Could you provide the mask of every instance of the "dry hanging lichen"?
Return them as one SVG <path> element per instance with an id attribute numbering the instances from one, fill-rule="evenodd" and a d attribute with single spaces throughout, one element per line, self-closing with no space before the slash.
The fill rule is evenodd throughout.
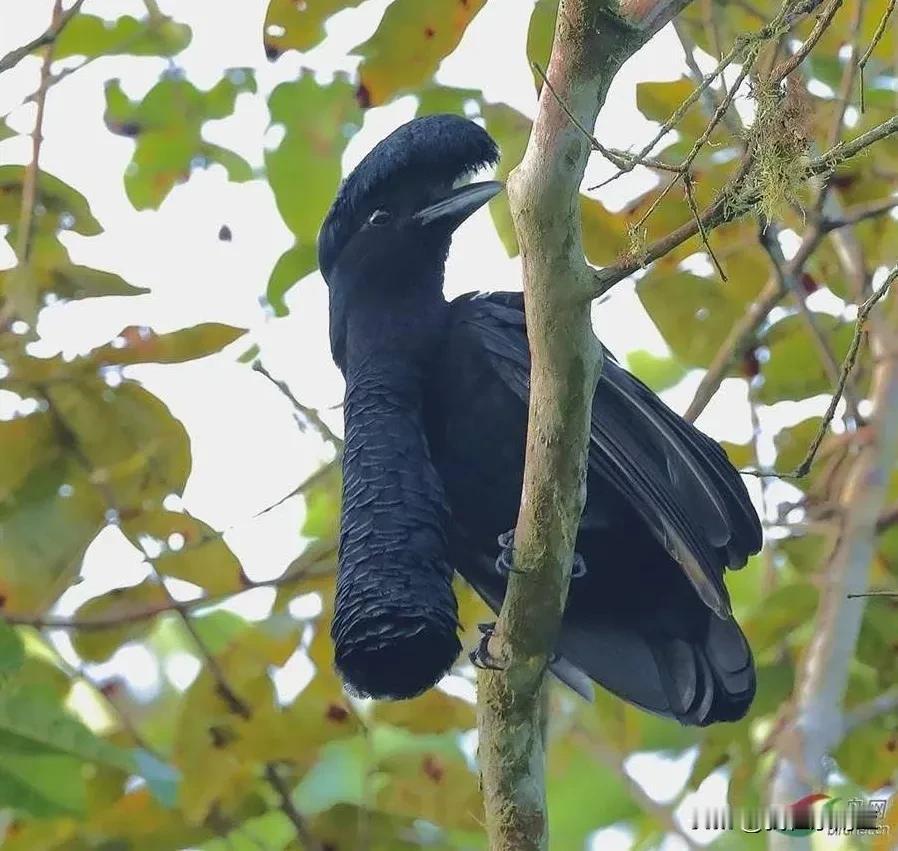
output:
<path id="1" fill-rule="evenodd" d="M 799 195 L 806 183 L 806 171 L 809 145 L 808 132 L 810 114 L 807 99 L 798 84 L 788 78 L 785 85 L 769 80 L 753 80 L 751 94 L 756 103 L 756 118 L 748 132 L 748 141 L 754 151 L 754 160 L 749 180 L 749 191 L 759 196 L 756 206 L 757 211 L 770 221 L 790 206 L 801 206 Z"/>

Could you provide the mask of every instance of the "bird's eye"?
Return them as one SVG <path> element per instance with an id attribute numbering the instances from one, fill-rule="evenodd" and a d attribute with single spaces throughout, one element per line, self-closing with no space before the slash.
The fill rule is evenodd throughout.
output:
<path id="1" fill-rule="evenodd" d="M 378 209 L 373 212 L 369 218 L 369 223 L 373 225 L 384 225 L 390 220 L 391 216 L 390 212 L 385 209 Z"/>

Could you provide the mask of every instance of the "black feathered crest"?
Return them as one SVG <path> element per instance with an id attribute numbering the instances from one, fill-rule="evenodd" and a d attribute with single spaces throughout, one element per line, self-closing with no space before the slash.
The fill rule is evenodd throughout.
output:
<path id="1" fill-rule="evenodd" d="M 322 225 L 318 241 L 319 266 L 325 279 L 346 242 L 361 226 L 371 212 L 389 199 L 398 186 L 413 186 L 422 188 L 422 196 L 450 187 L 457 181 L 498 160 L 498 146 L 487 132 L 470 120 L 451 114 L 440 114 L 417 118 L 401 126 L 377 144 L 342 183 L 335 200 Z"/>

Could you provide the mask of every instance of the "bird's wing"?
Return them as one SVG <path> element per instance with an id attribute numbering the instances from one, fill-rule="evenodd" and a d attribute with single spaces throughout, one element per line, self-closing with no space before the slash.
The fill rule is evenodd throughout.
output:
<path id="1" fill-rule="evenodd" d="M 589 457 L 590 471 L 609 483 L 642 518 L 648 528 L 682 568 L 704 602 L 722 618 L 730 615 L 729 601 L 722 575 L 724 566 L 738 568 L 744 565 L 749 554 L 759 551 L 762 541 L 760 525 L 744 484 L 719 445 L 673 412 L 651 391 L 607 354 L 594 398 Z M 473 327 L 497 374 L 523 400 L 528 400 L 530 364 L 522 295 L 517 293 L 463 295 L 452 303 L 453 321 Z"/>

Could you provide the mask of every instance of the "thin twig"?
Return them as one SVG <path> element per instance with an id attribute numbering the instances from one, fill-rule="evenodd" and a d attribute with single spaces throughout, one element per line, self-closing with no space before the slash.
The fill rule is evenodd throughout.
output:
<path id="1" fill-rule="evenodd" d="M 68 662 L 52 643 L 47 640 L 45 636 L 41 636 L 43 645 L 53 654 L 55 663 L 73 679 L 78 679 L 88 686 L 107 707 L 130 737 L 136 746 L 162 759 L 162 757 L 142 736 L 129 716 L 114 701 L 109 693 L 80 665 L 74 665 Z"/>
<path id="2" fill-rule="evenodd" d="M 851 599 L 873 597 L 898 597 L 898 590 L 879 589 L 881 590 L 872 590 L 860 593 L 848 593 L 847 598 Z"/>
<path id="3" fill-rule="evenodd" d="M 310 569 L 336 554 L 336 542 L 333 547 L 300 555 L 281 576 L 270 579 L 250 582 L 240 589 L 187 601 L 179 601 L 169 597 L 165 602 L 127 612 L 112 613 L 84 619 L 14 613 L 0 613 L 0 620 L 13 625 L 26 625 L 41 629 L 58 629 L 90 632 L 107 630 L 152 619 L 160 615 L 172 612 L 190 612 L 219 604 L 248 591 L 260 588 L 283 587 L 308 577 Z"/>
<path id="4" fill-rule="evenodd" d="M 704 226 L 707 232 L 727 222 L 735 220 L 751 210 L 761 197 L 757 191 L 745 192 L 745 183 L 752 164 L 751 151 L 742 157 L 736 173 L 701 215 L 698 222 L 692 219 L 670 233 L 648 245 L 637 262 L 629 260 L 596 271 L 593 277 L 594 286 L 593 297 L 601 296 L 619 282 L 640 268 L 667 254 L 699 232 L 699 222 Z M 809 160 L 805 169 L 805 178 L 830 172 L 841 163 L 888 136 L 898 132 L 898 115 L 847 142 L 841 142 L 820 156 Z"/>
<path id="5" fill-rule="evenodd" d="M 848 734 L 854 730 L 884 715 L 889 714 L 898 710 L 898 688 L 892 688 L 869 701 L 855 706 L 845 714 L 843 721 L 844 734 Z M 847 595 L 851 597 L 857 595 Z"/>
<path id="6" fill-rule="evenodd" d="M 826 412 L 815 436 L 811 443 L 804 459 L 792 473 L 778 473 L 767 471 L 742 471 L 746 474 L 762 477 L 767 476 L 790 479 L 800 479 L 808 474 L 822 442 L 833 420 L 837 406 L 842 397 L 847 380 L 855 364 L 867 319 L 872 309 L 887 293 L 891 285 L 898 276 L 898 266 L 887 277 L 884 282 L 859 308 L 854 335 L 848 352 L 843 362 L 839 381 Z"/>
<path id="7" fill-rule="evenodd" d="M 0 59 L 0 73 L 8 70 L 15 66 L 21 60 L 35 51 L 47 45 L 52 45 L 74 16 L 79 12 L 85 0 L 76 0 L 72 7 L 59 15 L 54 8 L 53 21 L 48 29 L 36 38 L 22 46 L 15 48 Z M 56 4 L 61 7 L 61 2 Z"/>
<path id="8" fill-rule="evenodd" d="M 46 46 L 42 61 L 37 99 L 37 108 L 34 127 L 31 134 L 32 140 L 32 154 L 30 163 L 25 170 L 22 185 L 22 199 L 20 211 L 19 228 L 16 254 L 20 265 L 27 266 L 30 259 L 39 169 L 40 152 L 43 139 L 42 129 L 55 34 L 54 38 L 43 42 Z M 58 33 L 70 17 L 64 17 L 62 11 L 62 0 L 55 0 L 49 32 Z"/>
<path id="9" fill-rule="evenodd" d="M 322 846 L 312 834 L 305 819 L 295 806 L 292 800 L 290 789 L 280 774 L 277 766 L 273 763 L 267 763 L 265 769 L 265 777 L 277 794 L 280 800 L 280 809 L 293 825 L 305 851 L 321 851 Z"/>
<path id="10" fill-rule="evenodd" d="M 625 168 L 633 159 L 633 155 L 604 146 L 573 114 L 567 105 L 557 92 L 541 66 L 536 62 L 532 62 L 533 68 L 541 78 L 544 84 L 573 124 L 586 138 L 593 149 L 619 168 Z M 656 160 L 645 160 L 646 164 L 658 169 L 670 171 L 676 171 L 678 167 Z"/>
<path id="11" fill-rule="evenodd" d="M 714 396 L 733 363 L 741 356 L 754 339 L 758 331 L 773 308 L 777 306 L 785 294 L 776 278 L 771 278 L 756 300 L 752 303 L 739 321 L 733 325 L 727 337 L 718 350 L 695 392 L 692 400 L 683 415 L 687 421 L 694 422 Z"/>
<path id="12" fill-rule="evenodd" d="M 693 178 L 689 172 L 683 175 L 685 193 L 689 207 L 697 224 L 702 241 L 718 273 L 723 281 L 727 283 L 728 279 L 721 265 L 711 247 L 708 238 L 705 228 L 701 221 L 694 196 L 693 191 Z"/>
<path id="13" fill-rule="evenodd" d="M 860 90 L 860 109 L 862 113 L 865 111 L 865 86 L 864 81 L 865 67 L 877 45 L 881 39 L 886 29 L 887 23 L 895 8 L 896 4 L 896 0 L 890 0 L 873 36 L 870 44 L 867 49 L 858 61 L 857 65 L 858 69 Z"/>
<path id="14" fill-rule="evenodd" d="M 781 82 L 799 66 L 809 54 L 829 27 L 834 16 L 842 4 L 843 0 L 831 0 L 818 17 L 814 27 L 808 37 L 800 46 L 776 71 L 773 76 L 773 82 Z"/>
<path id="15" fill-rule="evenodd" d="M 858 41 L 863 19 L 865 0 L 856 0 L 850 28 L 850 52 L 844 68 L 837 97 L 837 108 L 826 138 L 826 146 L 831 147 L 837 143 L 841 137 L 843 131 L 845 114 L 850 101 L 857 70 L 856 64 L 859 50 Z M 821 188 L 816 205 L 818 214 L 822 212 L 822 205 L 829 187 L 827 181 Z"/>
<path id="16" fill-rule="evenodd" d="M 802 16 L 813 10 L 819 1 L 796 5 L 790 0 L 786 0 L 774 18 L 756 33 L 737 37 L 732 48 L 719 62 L 713 71 L 703 77 L 700 83 L 661 126 L 651 141 L 613 176 L 588 189 L 592 191 L 607 185 L 633 169 L 636 165 L 645 164 L 645 158 L 668 132 L 675 128 L 689 109 L 730 64 L 740 59 L 744 64 L 735 84 L 731 87 L 702 137 L 680 168 L 682 174 L 706 142 L 714 128 L 726 113 L 732 100 L 757 58 L 759 45 L 773 38 L 777 38 Z M 809 44 L 801 55 L 802 60 L 820 37 L 824 29 L 817 25 L 808 40 Z M 782 80 L 792 69 L 788 63 L 777 80 Z M 843 0 L 829 0 L 837 8 Z"/>
<path id="17" fill-rule="evenodd" d="M 318 411 L 301 403 L 292 392 L 286 382 L 274 378 L 260 360 L 255 360 L 251 368 L 265 377 L 279 389 L 293 405 L 302 420 L 301 425 L 310 424 L 319 432 L 324 439 L 339 449 L 344 443 L 323 420 Z"/>
<path id="18" fill-rule="evenodd" d="M 840 376 L 840 365 L 826 337 L 818 324 L 816 314 L 807 306 L 806 295 L 800 281 L 803 266 L 787 263 L 778 239 L 780 227 L 766 222 L 760 232 L 760 243 L 769 259 L 782 288 L 791 294 L 801 316 L 813 339 L 829 381 L 836 383 Z M 856 423 L 863 422 L 859 411 L 857 394 L 850 381 L 845 388 L 845 398 L 850 418 Z"/>
<path id="19" fill-rule="evenodd" d="M 673 26 L 683 49 L 684 58 L 691 75 L 696 85 L 701 85 L 704 81 L 704 76 L 695 58 L 696 45 L 689 36 L 684 25 L 680 19 L 674 19 Z M 708 115 L 713 115 L 719 106 L 720 100 L 712 87 L 705 87 L 701 93 Z M 728 109 L 723 119 L 732 133 L 739 135 L 742 130 L 742 124 L 737 115 Z M 710 4 L 712 13 L 714 9 L 714 4 Z"/>
<path id="20" fill-rule="evenodd" d="M 821 230 L 825 233 L 887 214 L 898 206 L 898 198 L 887 198 L 871 202 L 855 205 L 846 209 L 841 216 L 832 218 L 823 218 L 820 223 Z"/>
<path id="21" fill-rule="evenodd" d="M 624 755 L 607 741 L 587 732 L 580 728 L 575 728 L 571 731 L 573 740 L 579 744 L 619 778 L 626 787 L 633 801 L 645 812 L 653 816 L 665 832 L 674 834 L 690 851 L 698 851 L 701 847 L 687 836 L 678 822 L 673 808 L 660 803 L 650 796 L 638 781 L 633 778 L 627 771 L 624 764 Z"/>
<path id="22" fill-rule="evenodd" d="M 167 587 L 163 578 L 157 574 L 160 584 L 192 639 L 203 660 L 204 664 L 215 684 L 217 692 L 232 714 L 248 722 L 252 717 L 252 709 L 230 684 L 219 661 L 206 645 L 190 617 L 190 612 L 176 601 Z M 275 763 L 270 761 L 265 764 L 265 777 L 278 796 L 281 810 L 293 825 L 305 848 L 311 851 L 319 851 L 322 847 L 311 834 L 305 821 L 293 803 L 289 788 L 279 774 Z"/>

